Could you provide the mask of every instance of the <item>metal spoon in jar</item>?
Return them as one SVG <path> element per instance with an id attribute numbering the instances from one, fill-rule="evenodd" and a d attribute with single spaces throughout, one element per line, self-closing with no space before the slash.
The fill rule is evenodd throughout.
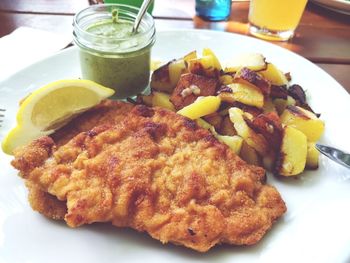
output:
<path id="1" fill-rule="evenodd" d="M 152 0 L 144 0 L 140 8 L 135 20 L 132 30 L 132 34 L 138 33 L 137 32 L 138 28 L 142 19 L 146 12 L 148 8 L 151 4 L 154 1 Z"/>

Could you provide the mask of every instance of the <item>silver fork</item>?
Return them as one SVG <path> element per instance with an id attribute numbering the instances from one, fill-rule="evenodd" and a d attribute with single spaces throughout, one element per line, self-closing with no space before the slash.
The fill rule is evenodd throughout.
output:
<path id="1" fill-rule="evenodd" d="M 2 119 L 4 116 L 3 112 L 7 111 L 5 109 L 1 109 L 0 107 L 0 126 L 1 128 L 1 123 L 4 121 Z"/>
<path id="2" fill-rule="evenodd" d="M 319 151 L 326 156 L 337 163 L 346 167 L 349 169 L 350 169 L 350 154 L 342 151 L 338 149 L 329 146 L 318 144 L 316 144 L 316 147 L 318 151 Z"/>

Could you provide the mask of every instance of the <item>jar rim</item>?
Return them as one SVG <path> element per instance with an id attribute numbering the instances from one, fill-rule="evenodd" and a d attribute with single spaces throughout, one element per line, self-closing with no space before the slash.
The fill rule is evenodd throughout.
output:
<path id="1" fill-rule="evenodd" d="M 92 5 L 79 11 L 79 12 L 75 14 L 73 20 L 73 24 L 74 28 L 77 27 L 78 31 L 83 32 L 88 35 L 92 37 L 96 37 L 100 39 L 110 39 L 110 37 L 106 36 L 102 36 L 94 34 L 82 28 L 78 21 L 79 16 L 80 16 L 84 13 L 89 10 L 93 10 L 98 8 L 117 7 L 125 8 L 120 10 L 129 12 L 129 10 L 135 11 L 135 15 L 137 14 L 140 8 L 138 8 L 134 6 L 123 4 L 107 3 L 109 4 L 104 4 Z M 151 15 L 147 12 L 146 12 L 141 22 L 145 19 L 149 20 L 151 22 L 150 26 L 146 30 L 142 32 L 138 32 L 137 35 L 140 36 L 146 35 L 153 29 L 155 24 L 152 15 Z M 132 35 L 128 37 L 119 38 L 115 37 L 115 39 L 122 40 L 126 40 L 132 37 Z"/>
<path id="2" fill-rule="evenodd" d="M 131 34 L 131 29 L 129 34 L 126 36 L 107 36 L 93 33 L 88 31 L 89 27 L 101 22 L 113 21 L 113 10 L 118 9 L 120 21 L 128 22 L 132 23 L 135 19 L 139 10 L 139 8 L 133 6 L 121 4 L 98 4 L 86 8 L 80 11 L 74 16 L 73 23 L 73 40 L 78 46 L 85 49 L 94 50 L 98 52 L 120 54 L 132 52 L 142 49 L 147 46 L 153 45 L 155 41 L 155 23 L 153 17 L 147 12 L 141 21 L 140 28 L 136 34 Z"/>

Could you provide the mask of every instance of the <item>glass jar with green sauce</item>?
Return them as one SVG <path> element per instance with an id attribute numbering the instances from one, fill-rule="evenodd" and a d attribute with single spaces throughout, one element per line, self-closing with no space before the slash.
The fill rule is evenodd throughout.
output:
<path id="1" fill-rule="evenodd" d="M 116 92 L 113 98 L 124 98 L 133 96 L 143 91 L 147 86 L 149 82 L 150 72 L 150 56 L 151 48 L 155 41 L 155 30 L 154 21 L 151 15 L 146 13 L 142 20 L 137 33 L 132 34 L 132 27 L 139 9 L 134 7 L 120 4 L 102 4 L 91 6 L 81 11 L 75 15 L 73 23 L 74 29 L 73 33 L 74 41 L 79 47 L 81 69 L 83 78 L 95 81 L 107 87 L 113 88 Z"/>

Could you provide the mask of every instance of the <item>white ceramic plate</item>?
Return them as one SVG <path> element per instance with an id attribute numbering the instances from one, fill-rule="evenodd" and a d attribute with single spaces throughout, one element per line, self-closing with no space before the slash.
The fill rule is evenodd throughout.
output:
<path id="1" fill-rule="evenodd" d="M 288 211 L 278 222 L 259 244 L 249 247 L 217 246 L 204 255 L 188 249 L 171 245 L 162 245 L 145 234 L 141 234 L 129 229 L 119 229 L 106 224 L 97 224 L 71 229 L 62 222 L 54 222 L 31 210 L 27 200 L 27 192 L 22 181 L 10 165 L 11 158 L 0 152 L 0 263 L 33 262 L 37 263 L 70 262 L 129 262 L 301 262 L 350 262 L 350 171 L 321 156 L 320 170 L 305 173 L 297 179 L 278 180 L 269 175 L 268 182 L 279 189 L 288 207 Z M 221 60 L 242 52 L 260 52 L 283 70 L 292 73 L 293 81 L 302 85 L 307 91 L 310 103 L 315 110 L 322 113 L 322 117 L 326 122 L 326 132 L 322 139 L 324 143 L 350 151 L 349 133 L 350 98 L 344 89 L 330 76 L 312 63 L 297 55 L 274 45 L 253 38 L 227 33 L 190 30 L 192 31 L 173 31 L 159 32 L 153 52 L 153 58 L 164 61 L 179 57 L 195 49 L 199 50 L 205 47 L 211 47 Z M 31 66 L 19 72 L 0 84 L 0 108 L 5 107 L 7 111 L 3 126 L 0 130 L 0 140 L 14 124 L 18 101 L 35 88 L 52 81 L 67 78 L 76 78 L 80 76 L 77 48 L 71 48 Z"/>
<path id="2" fill-rule="evenodd" d="M 324 7 L 333 11 L 345 14 L 350 15 L 350 0 L 312 0 L 314 3 Z"/>

